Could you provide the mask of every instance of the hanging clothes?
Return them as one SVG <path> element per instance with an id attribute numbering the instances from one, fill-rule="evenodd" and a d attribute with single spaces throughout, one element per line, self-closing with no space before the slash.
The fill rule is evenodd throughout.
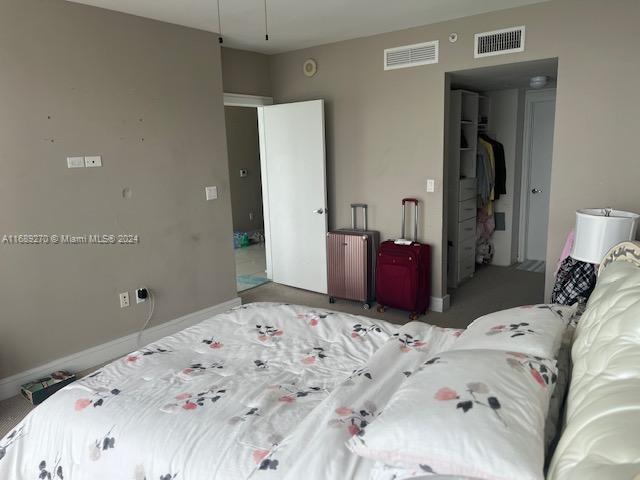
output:
<path id="1" fill-rule="evenodd" d="M 494 254 L 494 246 L 492 240 L 492 235 L 495 230 L 494 203 L 502 194 L 506 194 L 506 162 L 503 144 L 481 133 L 478 137 L 476 170 L 478 201 L 478 207 L 476 221 L 476 263 L 490 263 Z"/>
<path id="2" fill-rule="evenodd" d="M 500 198 L 500 195 L 503 195 L 507 193 L 506 188 L 506 162 L 504 148 L 503 144 L 483 133 L 478 137 L 491 145 L 494 162 L 494 177 L 495 181 L 494 188 L 494 197 L 496 200 Z"/>
<path id="3" fill-rule="evenodd" d="M 493 158 L 493 149 L 490 143 L 480 138 L 478 140 L 476 174 L 478 187 L 479 207 L 485 209 L 488 215 L 493 215 L 494 186 L 495 176 L 495 162 Z"/>
<path id="4" fill-rule="evenodd" d="M 491 237 L 495 229 L 495 223 L 493 215 L 493 211 L 495 163 L 493 157 L 493 149 L 490 143 L 478 138 L 476 171 L 478 200 L 476 222 L 476 263 L 490 263 L 493 257 L 494 249 Z"/>
<path id="5" fill-rule="evenodd" d="M 476 263 L 485 264 L 490 263 L 493 258 L 494 252 L 494 246 L 491 238 L 493 233 L 495 230 L 495 221 L 493 215 L 488 215 L 484 209 L 478 209 L 476 220 Z"/>

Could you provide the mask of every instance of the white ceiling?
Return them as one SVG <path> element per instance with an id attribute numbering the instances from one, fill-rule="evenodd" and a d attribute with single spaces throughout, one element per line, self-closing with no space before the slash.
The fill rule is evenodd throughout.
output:
<path id="1" fill-rule="evenodd" d="M 264 38 L 264 0 L 220 0 L 221 15 L 225 46 L 269 53 L 276 53 L 433 23 L 503 9 L 541 2 L 547 0 L 267 0 L 270 29 L 270 39 L 267 43 Z M 71 1 L 210 31 L 218 32 L 218 24 L 216 0 L 67 0 Z"/>

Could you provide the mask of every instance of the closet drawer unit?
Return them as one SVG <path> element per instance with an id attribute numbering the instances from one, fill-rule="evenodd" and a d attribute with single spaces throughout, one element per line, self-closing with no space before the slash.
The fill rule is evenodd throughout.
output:
<path id="1" fill-rule="evenodd" d="M 476 198 L 477 191 L 476 182 L 476 178 L 464 178 L 459 181 L 459 201 L 462 201 Z"/>
<path id="2" fill-rule="evenodd" d="M 461 243 L 472 238 L 475 242 L 476 218 L 474 217 L 459 223 L 458 226 L 458 236 L 457 238 L 459 243 Z"/>
<path id="3" fill-rule="evenodd" d="M 475 247 L 476 243 L 475 238 L 471 238 L 464 241 L 460 241 L 458 244 L 458 259 L 459 263 L 464 263 L 465 259 L 469 257 L 473 259 L 475 258 Z"/>
<path id="4" fill-rule="evenodd" d="M 458 221 L 462 222 L 471 218 L 475 218 L 477 209 L 476 204 L 476 199 L 472 198 L 461 202 L 459 202 L 458 213 Z"/>
<path id="5" fill-rule="evenodd" d="M 474 257 L 467 257 L 459 260 L 461 261 L 458 264 L 458 277 L 459 281 L 463 280 L 471 275 L 475 272 L 475 261 Z"/>

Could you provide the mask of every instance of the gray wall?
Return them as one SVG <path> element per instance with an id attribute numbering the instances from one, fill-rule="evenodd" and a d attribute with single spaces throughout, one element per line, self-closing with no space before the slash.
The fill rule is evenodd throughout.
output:
<path id="1" fill-rule="evenodd" d="M 0 378 L 137 331 L 143 325 L 149 303 L 120 310 L 117 293 L 145 285 L 156 291 L 155 325 L 235 297 L 231 217 L 219 47 L 214 34 L 57 0 L 1 0 L 0 5 L 0 137 L 0 233 L 128 233 L 141 235 L 139 246 L 30 246 L 0 245 Z M 103 168 L 67 170 L 66 155 L 101 153 Z M 218 185 L 220 199 L 206 203 L 204 186 Z M 124 188 L 131 188 L 132 198 L 122 198 Z"/>
<path id="2" fill-rule="evenodd" d="M 259 145 L 256 108 L 246 107 L 227 107 L 225 109 L 226 128 L 229 163 L 231 198 L 234 231 L 247 231 L 260 230 L 264 229 Z M 240 177 L 239 173 L 240 169 L 245 169 L 248 173 L 246 177 Z M 254 213 L 253 220 L 250 220 L 250 213 Z"/>
<path id="3" fill-rule="evenodd" d="M 271 96 L 272 92 L 269 70 L 269 57 L 264 54 L 228 48 L 222 48 L 223 83 L 225 92 L 230 93 L 237 93 L 249 95 L 266 96 Z"/>
<path id="4" fill-rule="evenodd" d="M 638 161 L 632 146 L 640 103 L 637 86 L 640 70 L 638 59 L 640 4 L 637 0 L 555 0 L 548 2 L 276 55 L 270 58 L 271 82 L 275 101 L 282 102 L 322 98 L 326 100 L 327 147 L 330 223 L 332 227 L 349 223 L 349 202 L 358 201 L 370 203 L 370 224 L 386 238 L 398 236 L 401 196 L 416 196 L 424 201 L 421 219 L 420 238 L 434 246 L 433 293 L 441 296 L 446 282 L 442 248 L 446 231 L 442 185 L 444 177 L 445 72 L 519 61 L 559 57 L 559 69 L 547 261 L 554 265 L 577 208 L 605 205 L 634 210 L 640 209 L 640 191 L 637 187 Z M 526 52 L 473 60 L 473 33 L 524 24 L 526 28 Z M 430 40 L 440 40 L 440 64 L 392 71 L 383 71 L 383 49 Z M 303 76 L 301 65 L 309 57 L 318 61 L 318 73 L 313 79 Z M 438 187 L 436 194 L 426 194 L 426 178 L 436 178 Z M 450 32 L 458 32 L 458 43 L 450 44 L 446 38 Z M 547 272 L 547 294 L 553 281 L 551 267 Z"/>

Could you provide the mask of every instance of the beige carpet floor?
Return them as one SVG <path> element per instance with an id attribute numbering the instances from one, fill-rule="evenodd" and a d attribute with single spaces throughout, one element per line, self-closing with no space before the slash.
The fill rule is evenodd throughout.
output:
<path id="1" fill-rule="evenodd" d="M 526 304 L 539 303 L 543 301 L 544 282 L 544 274 L 518 270 L 514 267 L 502 267 L 486 266 L 478 270 L 474 277 L 451 292 L 451 308 L 445 313 L 429 312 L 419 320 L 443 327 L 464 328 L 477 317 L 494 311 Z M 327 296 L 273 283 L 269 283 L 240 293 L 243 303 L 268 301 L 298 304 L 329 309 L 381 319 L 398 324 L 403 324 L 409 321 L 407 312 L 389 309 L 381 314 L 374 308 L 365 311 L 359 303 L 339 300 L 334 304 L 329 304 Z M 17 396 L 0 402 L 0 440 L 34 408 L 23 397 Z M 103 366 L 99 365 L 80 373 L 80 377 L 88 374 Z"/>
<path id="2" fill-rule="evenodd" d="M 473 278 L 463 283 L 456 289 L 451 291 L 451 308 L 443 313 L 429 312 L 418 320 L 443 327 L 464 328 L 472 321 L 479 316 L 496 311 L 517 306 L 542 302 L 544 295 L 544 274 L 518 270 L 514 267 L 483 266 L 479 268 Z M 240 293 L 243 303 L 266 301 L 282 302 L 329 309 L 381 319 L 398 324 L 403 324 L 409 321 L 407 312 L 390 309 L 382 313 L 377 312 L 375 307 L 365 311 L 360 303 L 343 300 L 337 300 L 335 304 L 330 304 L 326 295 L 293 288 L 274 283 L 270 283 Z"/>

